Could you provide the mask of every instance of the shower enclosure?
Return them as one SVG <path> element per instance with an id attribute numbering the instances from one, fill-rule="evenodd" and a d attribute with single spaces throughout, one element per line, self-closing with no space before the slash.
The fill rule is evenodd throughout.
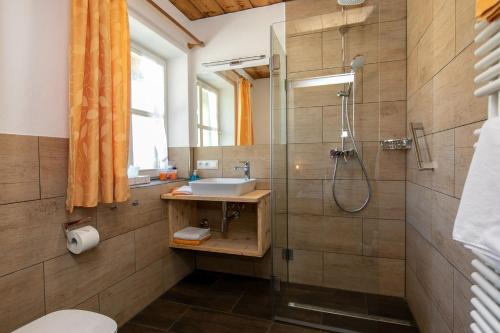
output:
<path id="1" fill-rule="evenodd" d="M 337 332 L 415 332 L 411 317 L 405 301 L 405 153 L 399 150 L 386 151 L 381 148 L 380 140 L 406 138 L 406 56 L 405 41 L 399 45 L 392 40 L 401 33 L 405 36 L 406 19 L 384 21 L 377 5 L 365 5 L 352 8 L 338 6 L 336 10 L 274 24 L 271 29 L 271 172 L 273 235 L 273 273 L 275 280 L 275 319 Z"/>

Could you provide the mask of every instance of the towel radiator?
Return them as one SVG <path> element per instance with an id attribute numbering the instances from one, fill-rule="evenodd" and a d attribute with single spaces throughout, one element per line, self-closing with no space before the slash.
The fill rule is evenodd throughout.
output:
<path id="1" fill-rule="evenodd" d="M 488 96 L 488 118 L 500 116 L 500 19 L 490 23 L 484 21 L 480 22 L 475 25 L 476 34 L 475 41 L 477 48 L 474 55 L 479 58 L 474 67 L 478 74 L 476 76 L 474 81 L 478 86 L 474 93 L 477 97 Z M 500 271 L 495 269 L 496 265 L 487 257 L 476 251 L 472 250 L 477 258 L 472 261 L 472 265 L 476 271 L 471 276 L 474 284 L 471 288 L 473 295 L 471 302 L 474 309 L 470 312 L 473 321 L 470 326 L 473 333 L 496 333 L 500 332 Z M 475 130 L 474 134 L 479 136 L 480 130 Z"/>

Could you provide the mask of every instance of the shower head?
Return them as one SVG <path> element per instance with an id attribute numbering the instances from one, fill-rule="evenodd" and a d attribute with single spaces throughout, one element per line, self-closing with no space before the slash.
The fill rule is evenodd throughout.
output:
<path id="1" fill-rule="evenodd" d="M 353 71 L 355 71 L 363 67 L 365 62 L 364 56 L 360 55 L 356 55 L 351 62 L 351 67 Z"/>
<path id="2" fill-rule="evenodd" d="M 349 6 L 360 5 L 364 3 L 366 1 L 364 0 L 337 0 L 338 4 L 342 6 Z"/>

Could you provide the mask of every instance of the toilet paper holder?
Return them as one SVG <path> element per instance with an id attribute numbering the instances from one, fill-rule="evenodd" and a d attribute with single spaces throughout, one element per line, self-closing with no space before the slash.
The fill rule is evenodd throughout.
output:
<path id="1" fill-rule="evenodd" d="M 63 223 L 62 227 L 67 238 L 67 235 L 70 230 L 71 232 L 72 227 L 79 224 L 90 222 L 93 219 L 90 217 L 87 217 L 77 220 L 64 223 Z"/>

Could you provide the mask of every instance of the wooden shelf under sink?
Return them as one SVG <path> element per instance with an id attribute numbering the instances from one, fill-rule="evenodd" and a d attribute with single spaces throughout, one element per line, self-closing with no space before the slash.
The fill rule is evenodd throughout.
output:
<path id="1" fill-rule="evenodd" d="M 253 203 L 257 203 L 264 198 L 270 195 L 270 190 L 256 190 L 240 196 L 219 196 L 197 195 L 177 195 L 165 194 L 161 195 L 161 198 L 167 200 L 178 200 L 201 201 L 213 201 L 224 202 L 222 201 L 230 202 Z"/>
<path id="2" fill-rule="evenodd" d="M 169 247 L 197 251 L 211 252 L 254 257 L 262 257 L 270 247 L 271 243 L 270 190 L 256 190 L 245 195 L 239 196 L 205 196 L 187 195 L 173 196 L 165 194 L 160 197 L 168 201 L 169 213 Z M 178 231 L 188 226 L 198 226 L 199 219 L 204 216 L 199 216 L 198 202 L 212 202 L 211 205 L 218 205 L 213 202 L 239 202 L 252 206 L 248 208 L 254 213 L 251 216 L 230 222 L 229 231 L 225 234 L 213 229 L 211 231 L 211 238 L 196 246 L 176 244 L 173 241 L 173 234 Z"/>

